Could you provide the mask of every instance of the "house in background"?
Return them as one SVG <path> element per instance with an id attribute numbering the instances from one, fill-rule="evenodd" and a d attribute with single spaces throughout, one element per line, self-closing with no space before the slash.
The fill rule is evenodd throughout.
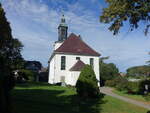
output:
<path id="1" fill-rule="evenodd" d="M 88 64 L 92 66 L 94 71 L 96 75 L 97 80 L 99 81 L 100 76 L 99 69 L 99 58 L 100 54 L 94 50 L 83 41 L 80 36 L 78 36 L 73 33 L 71 33 L 68 37 L 68 27 L 65 21 L 64 15 L 63 17 L 62 15 L 60 26 L 59 24 L 58 31 L 58 42 L 57 40 L 54 44 L 54 49 L 52 54 L 49 60 L 49 78 L 48 82 L 51 84 L 57 84 L 55 83 L 65 82 L 65 84 L 75 86 L 80 74 L 81 70 L 85 65 L 86 64 Z"/>

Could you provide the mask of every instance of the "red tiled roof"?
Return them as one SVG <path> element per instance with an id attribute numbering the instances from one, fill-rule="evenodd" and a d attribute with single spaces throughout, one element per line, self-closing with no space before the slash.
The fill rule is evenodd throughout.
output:
<path id="1" fill-rule="evenodd" d="M 87 45 L 87 44 L 80 39 L 81 38 L 75 35 L 76 34 L 71 33 L 71 34 L 64 42 L 59 48 L 55 50 L 55 52 L 66 53 L 78 54 L 83 55 L 100 56 L 100 54 Z"/>
<path id="2" fill-rule="evenodd" d="M 81 69 L 86 65 L 80 60 L 78 60 L 75 65 L 73 65 L 70 69 L 70 71 L 81 71 Z"/>

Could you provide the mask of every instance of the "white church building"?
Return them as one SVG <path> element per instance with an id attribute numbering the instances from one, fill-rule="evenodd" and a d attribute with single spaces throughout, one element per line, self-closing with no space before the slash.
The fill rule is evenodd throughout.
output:
<path id="1" fill-rule="evenodd" d="M 57 40 L 54 44 L 54 49 L 52 54 L 49 60 L 49 72 L 48 83 L 53 84 L 60 83 L 62 82 L 68 85 L 75 86 L 81 71 L 81 69 L 86 65 L 84 64 L 88 64 L 92 66 L 96 76 L 97 80 L 99 81 L 100 76 L 99 69 L 99 58 L 100 54 L 93 49 L 82 40 L 80 36 L 78 36 L 73 33 L 71 33 L 68 37 L 68 27 L 65 21 L 64 14 L 61 19 L 61 22 L 58 28 L 58 42 Z"/>

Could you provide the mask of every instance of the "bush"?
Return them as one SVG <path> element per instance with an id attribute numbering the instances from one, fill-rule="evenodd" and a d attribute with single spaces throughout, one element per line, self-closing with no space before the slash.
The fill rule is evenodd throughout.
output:
<path id="1" fill-rule="evenodd" d="M 149 93 L 145 96 L 145 100 L 150 101 L 150 93 Z"/>
<path id="2" fill-rule="evenodd" d="M 31 81 L 35 81 L 35 76 L 36 78 L 37 73 L 30 70 L 23 69 L 21 70 L 20 71 L 19 76 L 21 76 L 27 80 Z"/>
<path id="3" fill-rule="evenodd" d="M 148 93 L 149 91 L 150 93 L 150 80 L 144 80 L 140 82 L 139 90 L 139 94 L 140 93 L 144 94 L 145 89 L 145 85 L 148 85 L 149 87 Z"/>
<path id="4" fill-rule="evenodd" d="M 99 91 L 98 82 L 96 78 L 95 74 L 91 66 L 87 65 L 85 65 L 85 66 L 81 71 L 79 78 L 76 85 L 77 93 L 78 95 L 84 98 L 93 97 L 97 97 L 99 95 Z"/>
<path id="5" fill-rule="evenodd" d="M 150 92 L 150 80 L 146 80 L 134 82 L 129 81 L 126 79 L 122 77 L 118 77 L 112 80 L 107 80 L 105 84 L 107 86 L 111 87 L 115 87 L 117 90 L 126 92 L 132 94 L 144 94 L 145 88 L 146 83 L 149 87 L 148 92 Z"/>
<path id="6" fill-rule="evenodd" d="M 105 85 L 111 87 L 116 87 L 116 85 L 117 85 L 115 80 L 106 80 Z"/>
<path id="7" fill-rule="evenodd" d="M 117 90 L 122 91 L 124 91 L 131 94 L 138 94 L 140 90 L 140 82 L 131 82 L 124 78 L 120 78 L 122 79 L 118 79 L 117 81 L 114 81 L 118 84 L 116 86 Z"/>
<path id="8" fill-rule="evenodd" d="M 119 78 L 115 79 L 115 81 L 117 85 L 116 86 L 117 90 L 122 91 L 127 91 L 128 89 L 128 80 L 122 77 L 117 77 Z"/>
<path id="9" fill-rule="evenodd" d="M 108 80 L 112 80 L 116 78 L 117 76 L 115 75 L 118 75 L 119 71 L 115 64 L 111 63 L 108 64 L 103 62 L 103 58 L 101 58 L 100 61 L 100 73 L 101 77 L 100 75 L 101 82 L 100 80 L 101 84 L 101 86 L 104 86 L 106 81 Z"/>
<path id="10" fill-rule="evenodd" d="M 111 80 L 107 80 L 105 83 L 106 86 L 113 87 L 120 91 L 127 91 L 128 89 L 128 80 L 120 76 L 116 77 L 115 79 Z"/>
<path id="11" fill-rule="evenodd" d="M 133 94 L 134 93 L 135 94 L 139 93 L 140 89 L 140 82 L 128 82 L 128 93 L 132 93 Z"/>

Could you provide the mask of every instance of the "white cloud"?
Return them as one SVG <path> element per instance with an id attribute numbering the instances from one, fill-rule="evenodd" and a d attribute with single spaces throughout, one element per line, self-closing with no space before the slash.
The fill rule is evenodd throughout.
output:
<path id="1" fill-rule="evenodd" d="M 144 64 L 148 57 L 147 52 L 149 51 L 150 47 L 149 43 L 150 39 L 142 39 L 143 35 L 139 34 L 131 33 L 127 35 L 125 39 L 123 38 L 125 33 L 123 33 L 118 36 L 114 37 L 111 32 L 107 31 L 107 25 L 101 24 L 99 22 L 99 18 L 95 14 L 93 10 L 90 10 L 79 2 L 79 1 L 72 4 L 59 0 L 50 0 L 57 6 L 57 3 L 61 4 L 65 4 L 68 10 L 64 10 L 67 22 L 69 26 L 69 32 L 74 32 L 81 35 L 86 42 L 98 51 L 104 56 L 110 56 L 109 62 L 115 62 L 120 68 L 123 72 L 127 67 L 135 65 L 139 65 Z M 60 6 L 53 8 L 47 4 L 43 3 L 44 0 L 40 0 L 38 3 L 37 0 L 7 0 L 7 2 L 3 0 L 3 4 L 9 21 L 13 30 L 13 35 L 21 40 L 25 46 L 23 53 L 26 59 L 30 59 L 39 60 L 45 65 L 46 65 L 51 52 L 52 52 L 52 48 L 53 42 L 57 40 L 57 27 L 59 23 L 60 19 L 61 12 L 64 6 Z M 101 5 L 92 0 L 91 3 L 98 4 L 97 8 Z M 137 39 L 137 36 L 142 37 Z"/>

